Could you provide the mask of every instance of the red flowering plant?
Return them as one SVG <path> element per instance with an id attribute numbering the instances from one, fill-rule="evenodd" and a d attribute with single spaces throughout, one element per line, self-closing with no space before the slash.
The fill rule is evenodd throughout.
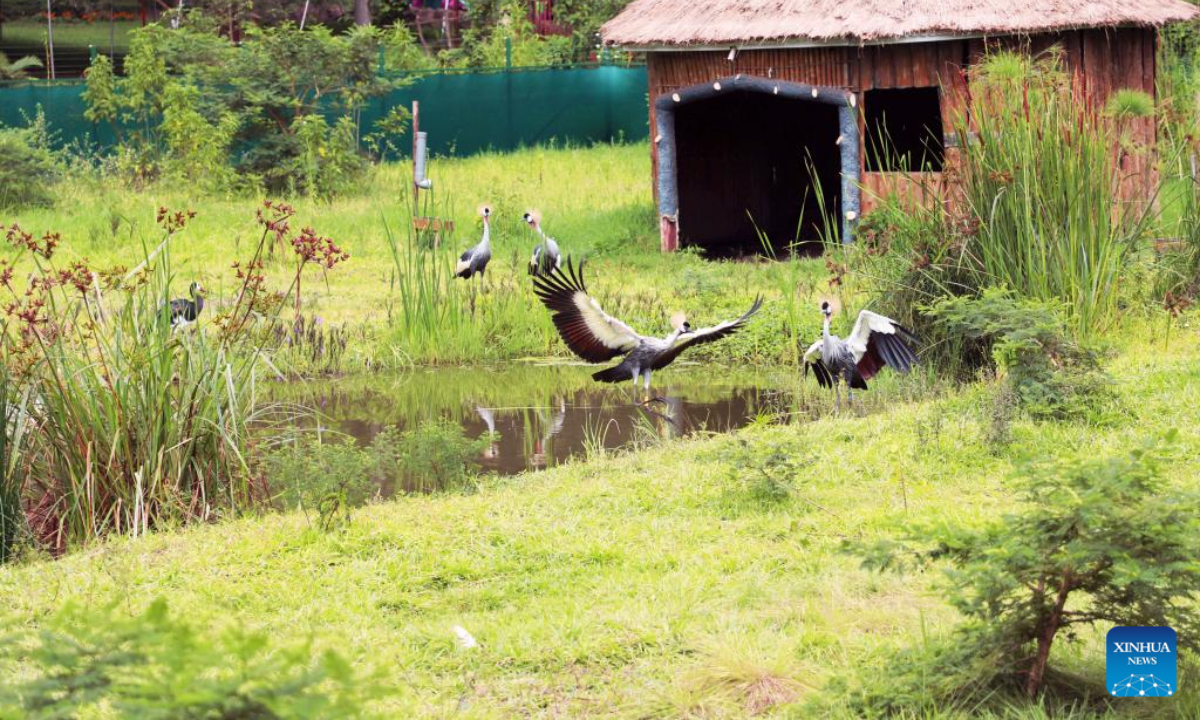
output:
<path id="1" fill-rule="evenodd" d="M 238 293 L 232 306 L 218 318 L 217 323 L 225 334 L 243 332 L 251 318 L 275 320 L 284 298 L 294 297 L 295 315 L 293 323 L 300 319 L 302 294 L 301 289 L 305 269 L 310 266 L 319 267 L 322 272 L 328 272 L 351 256 L 331 238 L 320 235 L 310 227 L 305 227 L 297 234 L 292 233 L 291 220 L 295 214 L 294 208 L 288 204 L 267 199 L 256 213 L 256 220 L 263 230 L 259 241 L 249 259 L 234 262 L 231 267 L 239 284 Z M 265 271 L 265 256 L 285 246 L 293 250 L 296 264 L 290 287 L 285 292 L 275 292 L 268 289 Z"/>

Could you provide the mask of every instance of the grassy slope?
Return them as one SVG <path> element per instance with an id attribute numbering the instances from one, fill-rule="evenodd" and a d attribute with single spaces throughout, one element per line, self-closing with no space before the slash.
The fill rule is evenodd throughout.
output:
<path id="1" fill-rule="evenodd" d="M 291 637 L 312 633 L 320 643 L 338 647 L 364 666 L 379 667 L 398 688 L 389 705 L 427 715 L 450 715 L 465 692 L 478 715 L 743 715 L 771 698 L 805 697 L 830 679 L 869 669 L 888 647 L 944 632 L 955 619 L 924 577 L 870 576 L 835 550 L 843 536 L 878 533 L 902 517 L 959 521 L 996 513 L 1008 504 L 1004 481 L 1018 453 L 1115 452 L 1173 425 L 1183 430 L 1174 479 L 1194 486 L 1200 445 L 1194 410 L 1200 403 L 1200 340 L 1193 331 L 1176 332 L 1170 349 L 1141 340 L 1112 362 L 1123 411 L 1112 426 L 1017 423 L 1011 450 L 989 454 L 983 439 L 990 412 L 986 386 L 973 386 L 941 399 L 893 407 L 861 418 L 842 415 L 799 426 L 753 429 L 734 437 L 676 442 L 654 450 L 489 484 L 477 494 L 412 498 L 359 510 L 350 529 L 330 536 L 316 533 L 299 514 L 273 516 L 111 544 L 55 562 L 0 569 L 0 595 L 9 599 L 17 617 L 29 623 L 69 599 L 97 605 L 118 601 L 132 612 L 157 597 L 167 597 L 176 611 L 199 622 L 236 622 Z M 725 459 L 740 441 L 783 444 L 791 453 L 812 459 L 790 501 L 764 505 L 736 480 Z M 1104 675 L 1100 634 L 1085 634 L 1080 645 L 1058 647 L 1056 662 L 1098 681 Z M 1155 705 L 1122 706 L 1169 716 L 1196 717 L 1195 672 L 1184 672 L 1184 694 Z M 471 630 L 483 645 L 476 653 L 456 650 L 450 628 L 457 623 Z M 1157 333 L 1142 326 L 1126 335 L 1145 339 Z"/>

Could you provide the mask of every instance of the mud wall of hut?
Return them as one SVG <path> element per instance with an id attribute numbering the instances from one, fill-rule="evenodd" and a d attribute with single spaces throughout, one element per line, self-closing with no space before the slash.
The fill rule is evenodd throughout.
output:
<path id="1" fill-rule="evenodd" d="M 1154 95 L 1157 36 L 1153 28 L 1108 28 L 1026 36 L 865 46 L 741 51 L 730 61 L 728 51 L 651 52 L 647 56 L 650 100 L 650 128 L 656 128 L 654 98 L 685 87 L 741 74 L 830 87 L 855 92 L 862 108 L 865 91 L 937 86 L 941 88 L 940 102 L 944 129 L 948 134 L 965 107 L 971 67 L 991 48 L 1025 49 L 1039 54 L 1058 44 L 1062 49 L 1077 92 L 1099 109 L 1116 89 L 1131 88 Z M 1155 135 L 1153 119 L 1140 119 L 1131 124 L 1132 141 L 1147 150 L 1140 153 L 1121 153 L 1125 197 L 1146 197 L 1155 183 L 1152 151 Z M 940 188 L 941 173 L 919 179 L 915 174 L 866 172 L 862 174 L 864 212 L 872 207 L 872 199 L 896 191 L 910 196 L 924 188 Z M 953 166 L 956 138 L 947 138 L 946 166 Z M 652 149 L 655 184 L 657 188 L 657 160 Z"/>

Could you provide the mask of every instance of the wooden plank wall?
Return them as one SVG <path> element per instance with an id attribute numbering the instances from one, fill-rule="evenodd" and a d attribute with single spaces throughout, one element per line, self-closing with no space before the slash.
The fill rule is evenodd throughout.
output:
<path id="1" fill-rule="evenodd" d="M 1127 87 L 1155 95 L 1156 30 L 1148 28 L 1109 28 L 1017 37 L 855 47 L 741 51 L 731 63 L 725 50 L 648 54 L 651 135 L 656 134 L 654 101 L 658 96 L 687 86 L 741 74 L 833 87 L 858 92 L 860 107 L 865 89 L 941 86 L 943 126 L 948 133 L 967 104 L 970 67 L 990 48 L 1023 49 L 1040 53 L 1055 45 L 1063 47 L 1064 59 L 1078 92 L 1099 112 L 1114 91 Z M 1152 118 L 1129 122 L 1128 134 L 1135 151 L 1117 150 L 1124 176 L 1123 195 L 1128 199 L 1148 197 L 1156 182 L 1153 158 L 1155 126 Z M 864 211 L 869 209 L 871 195 L 894 192 L 913 193 L 923 184 L 898 173 L 863 173 Z M 947 163 L 953 165 L 956 150 L 947 148 Z M 939 178 L 924 178 L 937 184 Z"/>
<path id="2" fill-rule="evenodd" d="M 859 94 L 860 103 L 865 103 L 863 93 L 870 89 L 891 89 L 925 87 L 941 87 L 943 132 L 951 132 L 957 117 L 968 101 L 966 75 L 969 46 L 967 40 L 945 42 L 863 47 L 854 49 L 858 80 L 855 89 Z M 930 191 L 945 193 L 941 173 L 876 173 L 864 171 L 861 176 L 862 191 L 862 212 L 867 213 L 885 196 L 897 194 L 906 199 L 921 203 L 930 200 Z M 948 147 L 946 162 L 952 164 L 956 150 Z M 866 137 L 860 118 L 860 137 Z M 865 141 L 859 155 L 865 158 Z"/>

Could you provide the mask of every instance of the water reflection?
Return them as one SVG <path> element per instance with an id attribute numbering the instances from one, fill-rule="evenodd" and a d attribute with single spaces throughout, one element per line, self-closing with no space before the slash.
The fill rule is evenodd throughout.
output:
<path id="1" fill-rule="evenodd" d="M 289 384 L 278 389 L 277 398 L 316 409 L 323 426 L 348 434 L 365 446 L 385 427 L 396 426 L 403 430 L 434 418 L 447 418 L 462 425 L 466 436 L 490 438 L 477 460 L 484 471 L 505 474 L 542 469 L 586 453 L 648 444 L 701 431 L 722 432 L 741 427 L 760 415 L 787 416 L 795 411 L 797 381 L 789 372 L 733 374 L 686 366 L 664 373 L 665 384 L 656 383 L 657 400 L 642 404 L 628 386 L 599 385 L 590 379 L 591 368 L 569 365 L 520 364 L 509 368 L 440 368 L 393 375 L 363 376 Z"/>

